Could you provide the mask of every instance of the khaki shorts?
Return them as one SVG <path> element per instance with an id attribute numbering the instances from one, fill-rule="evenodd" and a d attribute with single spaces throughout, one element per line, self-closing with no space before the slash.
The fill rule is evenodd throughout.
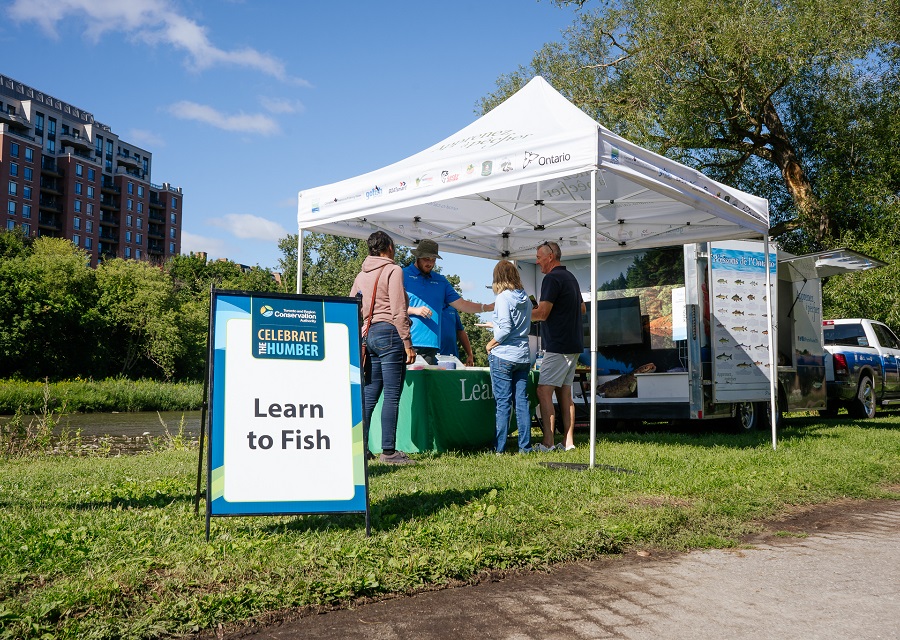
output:
<path id="1" fill-rule="evenodd" d="M 546 352 L 541 362 L 538 384 L 556 387 L 571 386 L 574 380 L 578 359 L 581 354 L 563 354 Z"/>

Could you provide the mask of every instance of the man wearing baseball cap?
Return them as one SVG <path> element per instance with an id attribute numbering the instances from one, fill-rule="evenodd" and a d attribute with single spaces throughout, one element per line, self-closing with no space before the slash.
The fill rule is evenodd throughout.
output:
<path id="1" fill-rule="evenodd" d="M 494 310 L 494 303 L 485 304 L 472 302 L 464 299 L 457 293 L 446 277 L 434 271 L 436 260 L 441 258 L 438 245 L 434 240 L 422 239 L 412 251 L 415 261 L 403 269 L 405 287 L 410 300 L 409 315 L 412 322 L 411 333 L 413 348 L 428 364 L 437 364 L 436 357 L 440 347 L 442 309 L 447 304 L 459 311 L 476 314 Z"/>

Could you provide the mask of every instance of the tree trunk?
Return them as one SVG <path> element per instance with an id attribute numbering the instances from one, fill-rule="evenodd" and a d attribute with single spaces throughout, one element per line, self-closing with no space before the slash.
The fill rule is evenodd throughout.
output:
<path id="1" fill-rule="evenodd" d="M 770 133 L 770 140 L 772 159 L 780 170 L 785 184 L 791 195 L 797 211 L 797 224 L 785 223 L 772 228 L 775 236 L 788 231 L 800 227 L 809 232 L 817 249 L 823 247 L 825 239 L 830 235 L 831 227 L 827 212 L 821 207 L 808 178 L 785 130 L 776 109 L 770 100 L 766 104 L 764 112 L 764 122 Z"/>

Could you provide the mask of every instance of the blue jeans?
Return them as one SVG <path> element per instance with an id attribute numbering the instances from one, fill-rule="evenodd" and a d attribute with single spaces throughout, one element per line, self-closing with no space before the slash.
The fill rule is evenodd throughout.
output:
<path id="1" fill-rule="evenodd" d="M 382 450 L 396 448 L 396 434 L 400 395 L 402 391 L 406 372 L 406 353 L 402 340 L 393 324 L 386 322 L 379 322 L 371 325 L 367 337 L 367 362 L 364 374 L 364 442 L 367 450 L 370 421 L 376 405 L 383 391 L 384 397 L 381 415 Z"/>
<path id="2" fill-rule="evenodd" d="M 513 405 L 515 410 L 518 433 L 518 444 L 520 453 L 530 452 L 531 421 L 526 389 L 530 362 L 517 363 L 508 361 L 491 354 L 489 358 L 490 372 L 494 396 L 496 401 L 496 452 L 503 452 L 506 444 Z"/>

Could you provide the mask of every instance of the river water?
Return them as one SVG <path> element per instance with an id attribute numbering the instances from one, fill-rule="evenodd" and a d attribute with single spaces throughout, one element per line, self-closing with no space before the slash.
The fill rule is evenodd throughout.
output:
<path id="1" fill-rule="evenodd" d="M 199 439 L 201 411 L 186 411 L 184 412 L 133 412 L 111 413 L 77 413 L 67 414 L 59 418 L 59 424 L 55 430 L 57 437 L 67 432 L 70 443 L 77 433 L 81 449 L 107 451 L 111 454 L 125 454 L 151 450 L 167 439 L 167 430 L 170 437 L 177 437 L 183 424 L 182 438 L 195 442 Z M 9 420 L 9 416 L 0 416 L 0 423 Z M 35 417 L 24 417 L 26 424 Z"/>

